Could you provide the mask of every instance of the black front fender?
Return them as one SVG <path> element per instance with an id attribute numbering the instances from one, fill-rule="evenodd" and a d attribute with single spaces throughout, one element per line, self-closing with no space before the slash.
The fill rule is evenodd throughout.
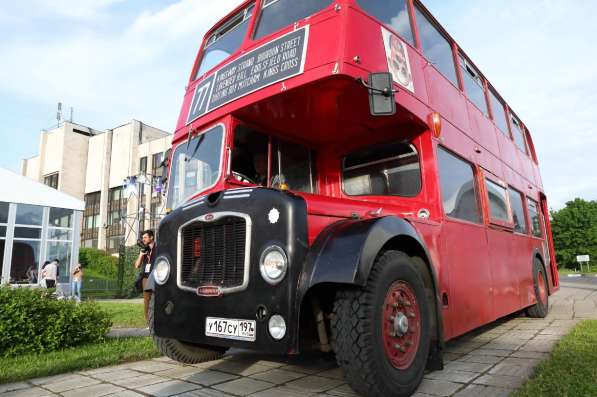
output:
<path id="1" fill-rule="evenodd" d="M 304 293 L 315 285 L 323 283 L 335 283 L 365 286 L 377 255 L 390 240 L 398 236 L 407 236 L 415 240 L 424 248 L 423 242 L 412 225 L 403 219 L 392 216 L 363 220 L 352 220 L 340 221 L 329 226 L 320 235 L 314 243 L 307 256 L 301 277 L 299 281 L 299 291 Z"/>

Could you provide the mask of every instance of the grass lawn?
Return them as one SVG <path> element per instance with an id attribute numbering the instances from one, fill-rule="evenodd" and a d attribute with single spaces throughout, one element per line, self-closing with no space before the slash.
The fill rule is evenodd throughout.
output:
<path id="1" fill-rule="evenodd" d="M 133 338 L 109 339 L 102 343 L 84 345 L 50 353 L 21 355 L 13 358 L 0 358 L 0 384 L 14 382 L 27 379 L 60 374 L 72 371 L 96 368 L 127 362 L 152 358 L 160 355 L 156 349 L 151 338 Z"/>
<path id="2" fill-rule="evenodd" d="M 597 320 L 589 320 L 581 323 L 556 346 L 549 359 L 539 365 L 535 376 L 531 379 L 517 392 L 512 396 L 519 397 L 552 396 L 556 397 L 597 396 Z"/>
<path id="3" fill-rule="evenodd" d="M 557 269 L 560 275 L 560 276 L 567 277 L 568 274 L 581 274 L 580 271 L 580 267 L 578 267 L 579 272 L 574 269 L 564 268 Z M 587 266 L 583 266 L 583 272 L 582 274 L 591 276 L 595 276 L 597 273 L 597 266 L 592 266 L 588 271 Z"/>
<path id="4" fill-rule="evenodd" d="M 144 305 L 141 303 L 128 303 L 95 301 L 99 306 L 110 314 L 113 322 L 113 327 L 128 328 L 144 328 L 147 326 L 144 319 Z"/>

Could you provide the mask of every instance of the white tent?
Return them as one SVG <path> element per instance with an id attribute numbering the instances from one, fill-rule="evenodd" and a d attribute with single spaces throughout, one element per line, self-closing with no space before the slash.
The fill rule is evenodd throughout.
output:
<path id="1" fill-rule="evenodd" d="M 32 180 L 26 177 L 14 173 L 6 169 L 0 167 L 0 202 L 19 203 L 50 207 L 70 209 L 81 211 L 85 210 L 85 205 L 83 201 L 45 185 Z"/>
<path id="2" fill-rule="evenodd" d="M 71 278 L 71 270 L 78 261 L 82 219 L 85 203 L 81 200 L 0 167 L 0 274 L 2 283 L 36 285 L 44 261 L 56 259 L 60 261 L 58 283 L 63 291 L 67 291 Z"/>

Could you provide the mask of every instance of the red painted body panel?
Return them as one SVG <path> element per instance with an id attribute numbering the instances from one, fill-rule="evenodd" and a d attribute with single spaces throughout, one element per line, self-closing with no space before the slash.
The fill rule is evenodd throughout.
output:
<path id="1" fill-rule="evenodd" d="M 436 157 L 437 145 L 444 146 L 477 166 L 477 185 L 482 186 L 485 170 L 542 204 L 543 214 L 548 215 L 537 163 L 515 146 L 510 136 L 502 133 L 495 124 L 469 101 L 463 91 L 445 78 L 424 56 L 421 49 L 406 44 L 415 88 L 414 94 L 400 87 L 396 97 L 398 113 L 390 117 L 370 117 L 367 91 L 355 82 L 356 77 L 366 78 L 368 73 L 388 70 L 379 22 L 362 11 L 354 0 L 339 0 L 320 12 L 257 42 L 247 37 L 240 50 L 219 67 L 293 29 L 309 25 L 309 37 L 304 72 L 285 81 L 273 84 L 216 109 L 186 126 L 186 122 L 195 88 L 207 75 L 189 83 L 174 137 L 174 146 L 183 143 L 191 130 L 198 133 L 217 122 L 223 122 L 227 130 L 227 148 L 233 146 L 232 129 L 239 123 L 249 123 L 269 133 L 307 145 L 317 152 L 317 194 L 296 193 L 306 198 L 309 226 L 309 244 L 313 242 L 325 227 L 339 220 L 352 217 L 367 218 L 373 216 L 371 212 L 381 210 L 381 216 L 396 215 L 410 220 L 425 243 L 437 275 L 439 294 L 448 296 L 448 304 L 443 307 L 444 338 L 449 339 L 535 302 L 531 275 L 533 252 L 537 249 L 542 255 L 549 254 L 548 285 L 551 294 L 559 288 L 548 216 L 545 220 L 546 241 L 489 225 L 486 192 L 481 188 L 479 196 L 484 215 L 482 225 L 448 219 L 443 213 Z M 408 138 L 416 146 L 421 158 L 422 190 L 415 198 L 385 196 L 347 197 L 342 190 L 341 175 L 342 157 L 354 149 L 381 142 Z M 433 137 L 427 126 L 427 117 L 434 110 L 442 116 L 442 131 L 440 139 Z M 223 176 L 210 191 L 239 187 Z M 417 212 L 423 208 L 429 210 L 429 220 L 417 220 Z M 543 248 L 542 242 L 549 245 L 548 251 Z M 225 170 L 229 159 L 224 158 Z M 209 192 L 196 192 L 198 196 Z"/>

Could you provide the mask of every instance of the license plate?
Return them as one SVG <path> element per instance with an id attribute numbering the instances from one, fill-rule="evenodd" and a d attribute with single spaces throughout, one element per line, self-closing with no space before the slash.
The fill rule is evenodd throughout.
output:
<path id="1" fill-rule="evenodd" d="M 221 338 L 232 339 L 252 342 L 256 340 L 256 321 L 252 320 L 244 320 L 206 317 L 205 332 L 206 336 Z"/>

